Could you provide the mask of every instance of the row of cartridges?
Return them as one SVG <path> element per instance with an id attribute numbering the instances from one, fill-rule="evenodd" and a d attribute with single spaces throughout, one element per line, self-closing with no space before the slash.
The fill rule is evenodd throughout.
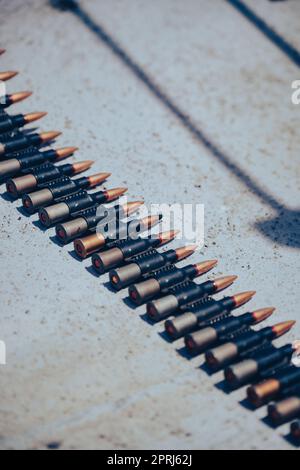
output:
<path id="1" fill-rule="evenodd" d="M 128 296 L 133 305 L 145 305 L 147 315 L 150 322 L 164 322 L 165 334 L 174 342 L 184 340 L 186 350 L 191 356 L 204 355 L 206 365 L 212 372 L 223 370 L 226 384 L 232 390 L 247 385 L 247 399 L 255 409 L 267 403 L 269 421 L 276 426 L 291 421 L 291 437 L 295 443 L 300 443 L 300 421 L 295 419 L 300 417 L 300 369 L 297 365 L 300 343 L 296 342 L 279 347 L 273 341 L 289 332 L 296 322 L 287 321 L 258 329 L 252 328 L 271 316 L 275 309 L 270 306 L 238 315 L 236 310 L 251 300 L 255 293 L 251 291 L 225 296 L 219 300 L 214 299 L 214 295 L 226 289 L 234 283 L 237 277 L 232 275 L 202 282 L 195 281 L 216 266 L 218 260 L 209 260 L 183 266 L 177 264 L 195 253 L 197 246 L 191 245 L 169 250 L 164 247 L 177 237 L 178 233 L 174 230 L 151 234 L 151 229 L 159 225 L 163 216 L 159 214 L 136 219 L 131 217 L 143 206 L 143 201 L 123 202 L 118 199 L 127 192 L 127 188 L 104 189 L 94 192 L 88 191 L 103 184 L 111 176 L 108 172 L 76 177 L 91 168 L 93 162 L 89 160 L 72 163 L 60 163 L 78 151 L 76 147 L 53 149 L 50 145 L 61 133 L 56 131 L 37 133 L 30 132 L 25 126 L 44 117 L 47 113 L 9 114 L 7 109 L 31 96 L 31 92 L 18 92 L 0 97 L 0 181 L 6 185 L 8 195 L 13 199 L 21 199 L 24 211 L 31 215 L 38 212 L 39 222 L 44 228 L 55 227 L 56 235 L 61 244 L 73 243 L 75 252 L 80 259 L 90 258 L 95 272 L 99 274 L 109 273 L 111 287 L 117 291 L 128 288 Z M 0 73 L 0 81 L 7 82 L 18 73 L 10 71 Z M 110 224 L 113 220 L 117 222 L 112 229 Z"/>

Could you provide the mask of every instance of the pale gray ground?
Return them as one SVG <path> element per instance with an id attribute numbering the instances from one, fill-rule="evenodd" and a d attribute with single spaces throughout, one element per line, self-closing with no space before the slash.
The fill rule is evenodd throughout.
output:
<path id="1" fill-rule="evenodd" d="M 237 164 L 266 194 L 260 197 L 210 153 L 182 124 L 111 52 L 81 21 L 70 13 L 53 10 L 45 0 L 0 0 L 0 46 L 9 50 L 1 59 L 1 69 L 20 69 L 21 75 L 9 83 L 9 91 L 31 88 L 35 94 L 30 101 L 14 108 L 14 112 L 48 110 L 50 115 L 43 122 L 43 130 L 58 129 L 65 131 L 57 145 L 80 145 L 79 158 L 95 158 L 97 171 L 113 171 L 110 187 L 126 184 L 130 189 L 130 199 L 145 197 L 146 202 L 171 202 L 204 203 L 206 211 L 206 247 L 202 250 L 201 259 L 219 258 L 219 266 L 211 275 L 238 274 L 239 280 L 230 292 L 258 289 L 250 309 L 271 305 L 277 306 L 276 321 L 299 318 L 299 227 L 295 212 L 299 207 L 300 106 L 291 105 L 291 82 L 300 78 L 300 69 L 231 6 L 222 0 L 145 0 L 81 1 L 94 21 L 104 27 L 193 121 L 225 154 L 228 161 Z M 107 279 L 98 279 L 85 270 L 90 262 L 79 263 L 69 255 L 70 247 L 60 248 L 35 226 L 17 211 L 18 204 L 1 200 L 0 210 L 1 224 L 1 321 L 0 338 L 7 343 L 7 367 L 1 367 L 1 401 L 0 448 L 43 448 L 55 440 L 64 448 L 86 448 L 287 449 L 292 447 L 283 437 L 288 431 L 288 425 L 273 431 L 262 422 L 266 409 L 253 413 L 237 404 L 244 398 L 245 390 L 227 395 L 213 386 L 223 378 L 219 375 L 210 378 L 198 368 L 202 360 L 188 361 L 176 353 L 176 346 L 166 343 L 158 334 L 162 325 L 152 327 L 140 319 L 143 309 L 132 311 L 122 301 L 125 294 L 112 294 L 102 285 Z M 296 0 L 272 4 L 264 0 L 246 0 L 248 4 L 300 50 L 300 2 Z M 285 341 L 300 336 L 299 325 Z M 285 209 L 280 217 L 277 208 L 282 204 Z"/>

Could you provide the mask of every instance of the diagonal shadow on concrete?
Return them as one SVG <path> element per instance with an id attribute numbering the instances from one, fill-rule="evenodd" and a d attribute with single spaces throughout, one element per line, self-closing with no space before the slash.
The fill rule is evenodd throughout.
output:
<path id="1" fill-rule="evenodd" d="M 216 159 L 254 194 L 262 202 L 270 207 L 278 213 L 275 217 L 262 221 L 255 222 L 255 227 L 265 236 L 277 243 L 300 249 L 300 210 L 292 210 L 286 207 L 277 200 L 274 196 L 269 193 L 243 169 L 236 163 L 215 143 L 210 138 L 206 133 L 193 122 L 192 118 L 177 105 L 173 100 L 155 81 L 104 28 L 103 26 L 93 20 L 89 13 L 83 9 L 77 0 L 49 0 L 51 6 L 72 12 L 88 29 L 96 35 L 99 39 L 144 85 L 180 122 L 189 133 L 209 151 L 212 156 Z"/>
<path id="2" fill-rule="evenodd" d="M 296 66 L 300 67 L 300 52 L 292 45 L 281 35 L 270 26 L 252 10 L 241 0 L 224 0 L 228 3 L 234 7 L 238 11 L 247 19 L 266 37 L 288 57 Z"/>

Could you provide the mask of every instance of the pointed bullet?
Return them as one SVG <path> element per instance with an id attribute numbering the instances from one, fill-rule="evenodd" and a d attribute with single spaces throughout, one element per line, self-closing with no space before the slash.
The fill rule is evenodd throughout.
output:
<path id="1" fill-rule="evenodd" d="M 18 138 L 18 136 L 15 136 L 5 143 L 0 145 L 0 156 L 12 153 L 27 148 L 31 146 L 39 146 L 48 142 L 48 143 L 61 134 L 61 132 L 50 131 L 52 132 L 36 133 L 24 135 L 22 139 Z"/>
<path id="2" fill-rule="evenodd" d="M 108 179 L 111 175 L 111 173 L 99 173 L 88 177 L 89 183 L 89 187 L 92 188 L 93 188 L 99 185 Z"/>
<path id="3" fill-rule="evenodd" d="M 278 338 L 283 335 L 285 334 L 292 329 L 292 328 L 296 323 L 296 321 L 287 321 L 278 324 L 272 327 L 272 330 L 276 338 Z"/>
<path id="4" fill-rule="evenodd" d="M 216 290 L 216 292 L 219 292 L 225 289 L 234 283 L 234 281 L 239 277 L 234 275 L 233 275 L 231 276 L 227 276 L 219 278 L 213 281 L 214 286 Z"/>
<path id="5" fill-rule="evenodd" d="M 1 73 L 0 71 L 0 81 L 2 81 L 4 82 L 9 80 L 13 78 L 17 75 L 18 75 L 18 72 L 14 71 L 6 71 L 8 72 L 3 72 Z"/>
<path id="6" fill-rule="evenodd" d="M 44 132 L 39 135 L 41 142 L 44 143 L 50 142 L 57 138 L 58 137 L 63 133 L 59 131 L 50 131 L 48 132 Z"/>
<path id="7" fill-rule="evenodd" d="M 155 250 L 149 253 L 146 253 L 142 256 L 133 260 L 128 264 L 110 272 L 110 278 L 112 286 L 117 290 L 130 286 L 140 281 L 142 277 L 166 267 L 192 254 L 197 247 L 193 245 L 180 248 L 176 250 L 172 249 L 161 253 Z"/>
<path id="8" fill-rule="evenodd" d="M 110 202 L 116 200 L 128 191 L 128 188 L 113 188 L 115 189 L 107 190 L 106 192 L 107 202 Z"/>
<path id="9" fill-rule="evenodd" d="M 45 112 L 37 112 L 35 113 L 31 113 L 24 115 L 24 119 L 26 124 L 28 124 L 36 121 L 43 118 L 44 117 L 49 113 Z"/>
<path id="10" fill-rule="evenodd" d="M 57 157 L 57 161 L 67 158 L 71 156 L 77 151 L 78 151 L 78 147 L 64 147 L 66 148 L 57 149 L 56 152 Z"/>
<path id="11" fill-rule="evenodd" d="M 144 205 L 144 201 L 136 201 L 134 202 L 130 202 L 123 205 L 123 213 L 128 217 L 133 214 L 143 205 Z"/>
<path id="12" fill-rule="evenodd" d="M 274 313 L 275 309 L 274 307 L 270 307 L 268 308 L 264 308 L 257 310 L 252 313 L 252 316 L 255 322 L 255 324 L 258 323 L 265 321 L 268 318 Z"/>
<path id="13" fill-rule="evenodd" d="M 22 101 L 26 99 L 31 96 L 32 96 L 33 93 L 28 91 L 23 91 L 25 92 L 19 92 L 9 95 L 8 96 L 8 101 L 12 104 L 14 104 Z"/>
<path id="14" fill-rule="evenodd" d="M 176 250 L 176 252 L 177 260 L 180 261 L 190 256 L 197 250 L 198 246 L 196 245 L 189 245 L 191 246 L 182 247 Z"/>
<path id="15" fill-rule="evenodd" d="M 166 244 L 175 239 L 180 232 L 179 230 L 170 230 L 172 231 L 167 231 L 159 234 L 160 244 L 160 246 L 162 246 Z"/>
<path id="16" fill-rule="evenodd" d="M 106 224 L 117 219 L 126 217 L 126 211 L 136 211 L 141 204 L 133 202 L 122 205 L 117 205 L 107 210 L 100 214 L 98 212 L 98 208 L 96 207 L 89 211 L 89 221 L 84 216 L 84 212 L 66 222 L 62 224 L 58 224 L 56 228 L 56 233 L 58 237 L 63 243 L 67 243 L 91 231 L 97 231 L 97 225 L 103 223 L 103 216 L 104 218 L 104 224 Z"/>
<path id="17" fill-rule="evenodd" d="M 209 295 L 212 295 L 224 289 L 233 283 L 237 276 L 228 276 L 212 281 L 207 281 L 201 284 L 191 283 L 187 287 L 186 285 L 167 295 L 155 300 L 148 302 L 147 307 L 147 312 L 151 320 L 160 321 L 166 318 L 180 308 L 186 307 L 186 313 L 167 323 L 166 326 L 168 333 L 172 330 L 179 333 L 179 325 L 181 330 L 181 331 L 190 325 L 191 317 L 196 327 L 198 322 L 197 313 L 195 315 L 188 311 L 188 305 L 201 300 Z M 186 317 L 188 320 L 186 323 Z"/>
<path id="18" fill-rule="evenodd" d="M 237 308 L 243 305 L 253 298 L 252 297 L 256 294 L 256 291 L 249 291 L 241 293 L 240 293 L 233 296 L 233 300 L 235 304 L 235 308 Z"/>
<path id="19" fill-rule="evenodd" d="M 15 129 L 19 129 L 31 123 L 40 119 L 46 115 L 48 113 L 31 113 L 26 115 L 22 114 L 8 116 L 0 122 L 0 134 L 13 131 Z M 4 100 L 4 104 L 5 106 L 5 102 Z"/>
<path id="20" fill-rule="evenodd" d="M 209 348 L 214 346 L 223 341 L 222 338 L 244 328 L 248 328 L 252 325 L 262 322 L 273 313 L 274 309 L 270 308 L 265 308 L 257 311 L 243 314 L 238 317 L 234 316 L 230 316 L 225 319 L 202 328 L 197 331 L 186 336 L 185 341 L 186 346 L 192 354 L 198 354 L 203 352 Z"/>
<path id="21" fill-rule="evenodd" d="M 207 364 L 214 369 L 219 369 L 224 366 L 231 365 L 236 359 L 240 357 L 248 350 L 262 345 L 267 341 L 271 341 L 288 332 L 295 323 L 296 322 L 284 322 L 271 327 L 266 327 L 258 331 L 251 331 L 236 337 L 236 338 L 206 352 L 206 356 Z"/>
<path id="22" fill-rule="evenodd" d="M 165 324 L 166 331 L 172 339 L 178 338 L 194 331 L 200 325 L 214 317 L 223 317 L 229 314 L 229 312 L 237 308 L 251 299 L 255 292 L 251 291 L 242 293 L 215 301 L 208 301 L 198 306 L 191 312 L 187 310 L 184 314 L 180 315 L 174 319 L 167 320 Z M 166 304 L 164 299 L 156 299 L 158 300 L 150 301 L 147 305 L 147 313 L 152 319 L 164 317 L 174 312 L 177 308 L 176 302 L 173 306 L 167 300 Z M 213 281 L 209 281 L 208 286 L 213 285 Z"/>
<path id="23" fill-rule="evenodd" d="M 74 173 L 72 174 L 76 175 L 80 173 L 84 172 L 90 168 L 91 168 L 94 163 L 94 161 L 88 160 L 87 161 L 77 162 L 73 164 L 72 165 Z"/>
<path id="24" fill-rule="evenodd" d="M 97 233 L 75 240 L 74 244 L 74 248 L 79 257 L 83 259 L 92 254 L 104 247 L 106 243 L 106 239 L 101 233 Z M 140 220 L 130 221 L 126 224 L 126 230 L 130 238 L 131 225 L 132 227 L 133 225 L 135 230 L 138 226 L 140 231 L 145 231 L 149 229 L 158 224 L 161 219 L 161 215 L 157 216 L 149 216 L 144 218 Z M 115 236 L 117 240 L 120 235 L 120 230 L 117 230 Z M 136 235 L 136 230 L 133 234 Z"/>
<path id="25" fill-rule="evenodd" d="M 166 287 L 171 290 L 172 288 L 188 281 L 191 281 L 202 274 L 202 267 L 207 271 L 209 265 L 206 261 L 197 265 L 188 265 L 181 268 L 174 267 L 171 271 L 167 270 L 150 275 L 150 277 L 138 283 L 131 285 L 128 292 L 131 299 L 137 306 L 148 301 L 152 298 L 159 296 Z M 163 294 L 167 294 L 165 290 Z"/>
<path id="26" fill-rule="evenodd" d="M 162 215 L 160 214 L 158 215 L 153 215 L 147 216 L 139 221 L 139 224 L 142 230 L 144 231 L 149 230 L 158 224 L 162 219 Z"/>
<path id="27" fill-rule="evenodd" d="M 47 182 L 52 186 L 54 181 L 63 178 L 62 182 L 57 182 L 59 189 L 59 193 L 58 198 L 62 196 L 63 187 L 67 180 L 65 177 L 70 177 L 83 172 L 90 168 L 93 162 L 89 161 L 82 161 L 84 162 L 79 162 L 57 166 L 50 162 L 45 165 L 31 169 L 31 171 L 24 175 L 19 177 L 8 179 L 6 184 L 7 190 L 11 197 L 16 198 L 24 194 L 23 204 L 25 200 L 25 209 L 34 210 L 39 207 L 45 207 L 46 203 L 52 202 L 53 195 L 52 192 L 47 189 Z M 78 186 L 78 190 L 84 189 L 89 187 L 87 177 L 79 179 L 80 185 Z M 35 190 L 40 185 L 45 187 L 36 192 Z M 74 192 L 76 192 L 76 183 L 75 185 L 75 189 L 73 185 Z M 66 186 L 70 187 L 70 180 Z"/>
<path id="28" fill-rule="evenodd" d="M 108 271 L 113 268 L 121 266 L 125 259 L 129 256 L 129 259 L 146 252 L 150 249 L 153 249 L 167 243 L 175 238 L 178 232 L 176 231 L 168 231 L 145 238 L 138 237 L 138 239 L 129 239 L 123 242 L 122 247 L 120 248 L 115 247 L 100 253 L 94 254 L 92 262 L 94 267 L 98 273 L 103 273 Z M 154 220 L 152 219 L 155 224 L 159 223 L 160 219 L 157 215 Z M 149 220 L 146 222 L 146 228 L 149 224 Z"/>
<path id="29" fill-rule="evenodd" d="M 212 269 L 218 264 L 218 260 L 208 260 L 194 265 L 197 271 L 198 275 L 198 276 L 202 275 L 206 273 Z"/>

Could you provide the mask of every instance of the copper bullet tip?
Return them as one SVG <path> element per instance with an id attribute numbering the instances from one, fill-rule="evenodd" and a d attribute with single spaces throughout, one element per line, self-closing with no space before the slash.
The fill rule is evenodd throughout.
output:
<path id="1" fill-rule="evenodd" d="M 24 118 L 26 123 L 28 124 L 32 122 L 36 121 L 43 118 L 44 117 L 49 113 L 46 112 L 38 112 L 34 113 L 30 113 L 25 115 Z"/>
<path id="2" fill-rule="evenodd" d="M 278 324 L 272 327 L 273 332 L 277 338 L 283 335 L 292 329 L 292 328 L 296 323 L 296 321 L 287 321 Z"/>
<path id="3" fill-rule="evenodd" d="M 177 260 L 179 261 L 184 259 L 190 256 L 197 250 L 198 246 L 196 245 L 189 245 L 191 246 L 182 247 L 176 250 Z"/>
<path id="4" fill-rule="evenodd" d="M 217 279 L 213 281 L 214 286 L 217 292 L 219 292 L 225 289 L 234 283 L 234 281 L 239 277 L 235 275 L 230 275 L 232 276 L 225 276 Z"/>
<path id="5" fill-rule="evenodd" d="M 106 191 L 107 201 L 109 202 L 117 199 L 127 192 L 128 190 L 128 188 L 113 188 L 115 189 L 108 190 Z"/>
<path id="6" fill-rule="evenodd" d="M 162 217 L 162 215 L 160 214 L 158 215 L 151 215 L 144 218 L 140 220 L 140 226 L 145 230 L 149 230 L 155 226 L 161 221 Z"/>
<path id="7" fill-rule="evenodd" d="M 7 72 L 3 72 L 1 73 L 0 71 L 0 81 L 7 81 L 13 78 L 17 75 L 18 75 L 19 72 L 15 71 L 5 71 Z"/>
<path id="8" fill-rule="evenodd" d="M 180 232 L 179 230 L 170 230 L 172 231 L 167 231 L 159 234 L 160 244 L 161 245 L 167 244 L 168 243 L 175 239 L 176 237 Z"/>
<path id="9" fill-rule="evenodd" d="M 135 202 L 130 202 L 123 205 L 123 210 L 125 214 L 127 217 L 135 213 L 144 203 L 144 201 L 133 201 Z"/>
<path id="10" fill-rule="evenodd" d="M 9 99 L 13 104 L 24 100 L 31 96 L 34 93 L 27 91 L 23 91 L 25 92 L 19 92 L 9 95 Z"/>
<path id="11" fill-rule="evenodd" d="M 259 309 L 253 312 L 252 315 L 255 322 L 255 323 L 259 323 L 265 320 L 271 316 L 274 313 L 275 309 L 274 307 L 268 307 L 270 308 L 265 308 Z"/>
<path id="12" fill-rule="evenodd" d="M 111 177 L 111 173 L 98 173 L 89 177 L 88 176 L 89 184 L 90 189 L 99 185 L 109 178 L 110 175 Z M 94 161 L 88 161 L 87 163 L 89 162 L 89 169 L 94 163 Z M 83 171 L 85 171 L 84 169 Z"/>
<path id="13" fill-rule="evenodd" d="M 51 131 L 47 132 L 44 132 L 40 134 L 40 138 L 43 143 L 49 142 L 53 140 L 62 134 L 62 132 L 58 131 Z"/>
<path id="14" fill-rule="evenodd" d="M 64 147 L 66 148 L 57 149 L 56 152 L 57 158 L 58 160 L 67 158 L 68 157 L 74 154 L 78 149 L 78 147 Z"/>
<path id="15" fill-rule="evenodd" d="M 233 299 L 235 303 L 235 307 L 237 308 L 243 305 L 249 301 L 256 293 L 256 291 L 248 291 L 246 292 L 240 293 L 233 296 Z"/>
<path id="16" fill-rule="evenodd" d="M 94 163 L 94 161 L 88 160 L 86 161 L 77 162 L 72 165 L 73 169 L 74 175 L 81 173 L 89 169 Z"/>
<path id="17" fill-rule="evenodd" d="M 197 275 L 200 276 L 211 270 L 211 269 L 217 265 L 218 261 L 216 260 L 208 260 L 194 265 L 194 266 L 197 271 Z"/>
<path id="18" fill-rule="evenodd" d="M 4 54 L 6 51 L 5 49 L 0 49 L 0 55 Z"/>

